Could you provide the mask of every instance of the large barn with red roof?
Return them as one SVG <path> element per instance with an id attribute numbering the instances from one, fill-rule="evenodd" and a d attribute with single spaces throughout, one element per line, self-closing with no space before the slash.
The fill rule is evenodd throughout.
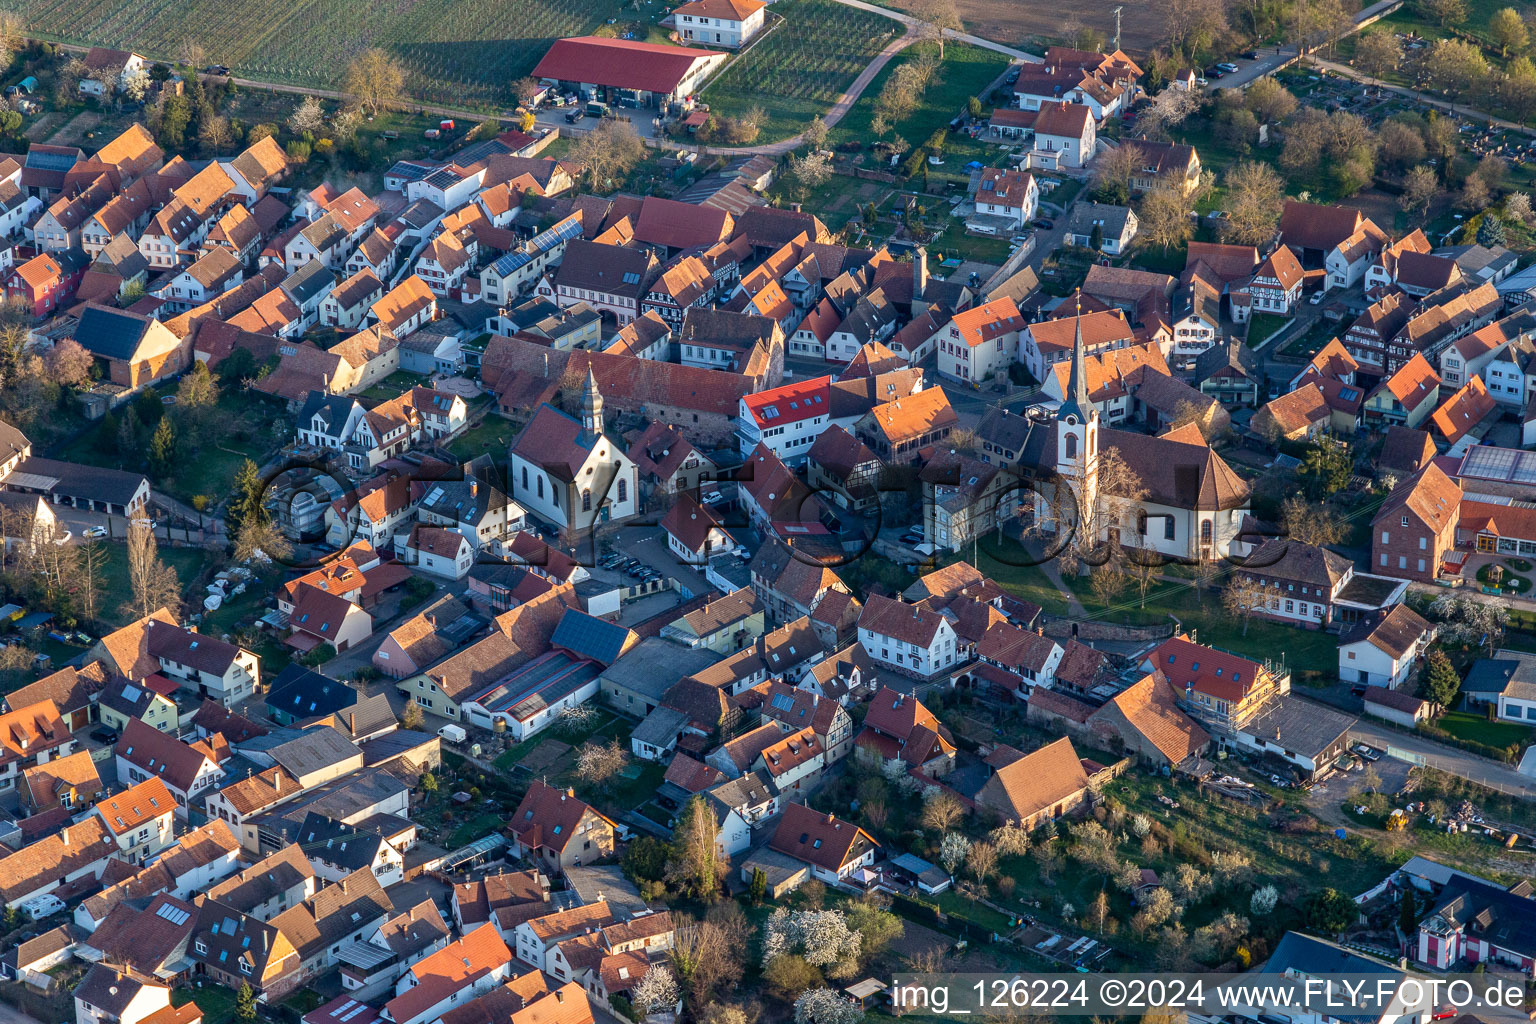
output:
<path id="1" fill-rule="evenodd" d="M 728 55 L 717 51 L 592 36 L 558 39 L 533 71 L 533 78 L 555 82 L 563 88 L 573 89 L 588 99 L 601 99 L 617 105 L 658 106 L 666 102 L 681 101 L 699 91 L 706 79 L 721 68 Z"/>

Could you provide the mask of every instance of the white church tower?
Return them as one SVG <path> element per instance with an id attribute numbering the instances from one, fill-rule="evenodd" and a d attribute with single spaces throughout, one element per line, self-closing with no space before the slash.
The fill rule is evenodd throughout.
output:
<path id="1" fill-rule="evenodd" d="M 1084 344 L 1081 327 L 1080 294 L 1077 301 L 1076 329 L 1070 374 L 1065 398 L 1058 410 L 1056 468 L 1057 476 L 1068 484 L 1079 499 L 1079 521 L 1095 519 L 1091 512 L 1097 497 L 1098 452 L 1100 423 L 1098 410 L 1090 399 L 1086 381 Z M 1084 538 L 1094 542 L 1098 538 Z"/>

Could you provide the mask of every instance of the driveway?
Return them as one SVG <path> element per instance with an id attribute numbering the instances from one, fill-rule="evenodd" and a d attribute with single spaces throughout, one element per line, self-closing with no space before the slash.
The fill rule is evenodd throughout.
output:
<path id="1" fill-rule="evenodd" d="M 1383 749 L 1391 747 L 1423 757 L 1426 765 L 1510 795 L 1528 798 L 1536 797 L 1536 780 L 1521 774 L 1515 768 L 1408 733 L 1389 728 L 1366 719 L 1360 719 L 1350 733 L 1358 739 Z"/>

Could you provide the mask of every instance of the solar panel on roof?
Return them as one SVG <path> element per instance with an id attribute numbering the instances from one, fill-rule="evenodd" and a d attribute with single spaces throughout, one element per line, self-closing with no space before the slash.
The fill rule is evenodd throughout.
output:
<path id="1" fill-rule="evenodd" d="M 156 912 L 158 916 L 169 921 L 174 925 L 182 925 L 189 917 L 189 912 L 169 903 L 160 905 Z"/>
<path id="2" fill-rule="evenodd" d="M 140 688 L 132 685 L 125 685 L 123 689 L 123 697 L 130 702 L 137 702 L 141 694 Z"/>
<path id="3" fill-rule="evenodd" d="M 58 153 L 43 151 L 30 151 L 26 158 L 26 165 L 30 168 L 55 171 L 66 171 L 73 167 L 76 162 L 74 154 Z"/>

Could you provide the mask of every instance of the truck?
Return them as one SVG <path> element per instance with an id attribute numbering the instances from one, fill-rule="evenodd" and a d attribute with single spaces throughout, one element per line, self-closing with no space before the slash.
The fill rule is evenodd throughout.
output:
<path id="1" fill-rule="evenodd" d="M 449 724 L 441 727 L 437 733 L 439 737 L 452 743 L 463 743 L 467 738 L 467 732 L 463 727 L 455 724 Z"/>

